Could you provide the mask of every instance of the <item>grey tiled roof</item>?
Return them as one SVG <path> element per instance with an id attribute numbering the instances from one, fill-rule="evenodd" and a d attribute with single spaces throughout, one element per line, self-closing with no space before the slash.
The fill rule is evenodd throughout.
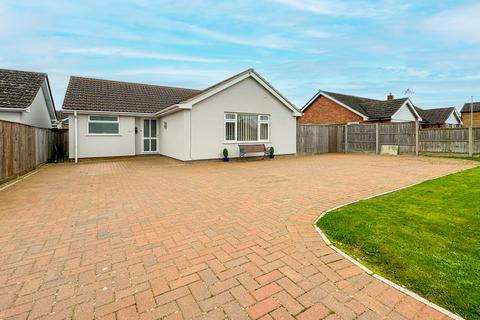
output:
<path id="1" fill-rule="evenodd" d="M 79 77 L 71 76 L 69 82 L 63 105 L 64 110 L 106 111 L 113 112 L 154 113 L 158 112 L 170 106 L 197 95 L 201 92 L 200 90 L 154 85 L 134 83 Z"/>
<path id="2" fill-rule="evenodd" d="M 415 107 L 417 111 L 421 117 L 424 123 L 437 124 L 441 124 L 445 123 L 448 118 L 455 108 L 453 107 L 442 108 L 428 109 L 424 109 L 417 107 Z"/>
<path id="3" fill-rule="evenodd" d="M 39 90 L 46 77 L 45 73 L 32 72 L 0 69 L 0 108 L 17 108 L 22 109 L 30 106 Z"/>
<path id="4" fill-rule="evenodd" d="M 405 102 L 409 98 L 394 99 L 390 101 L 386 100 L 380 100 L 372 99 L 361 97 L 342 94 L 330 92 L 321 91 L 328 95 L 351 108 L 367 117 L 371 120 L 382 119 L 387 119 L 391 117 Z"/>
<path id="5" fill-rule="evenodd" d="M 470 113 L 471 109 L 471 103 L 465 103 L 461 110 L 461 113 Z M 480 102 L 474 102 L 473 105 L 473 112 L 480 112 Z"/>

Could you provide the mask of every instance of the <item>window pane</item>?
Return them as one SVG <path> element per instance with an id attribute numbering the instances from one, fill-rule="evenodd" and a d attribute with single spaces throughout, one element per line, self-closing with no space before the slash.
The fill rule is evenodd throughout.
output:
<path id="1" fill-rule="evenodd" d="M 263 140 L 268 140 L 268 124 L 266 123 L 261 123 L 260 126 L 260 139 Z"/>
<path id="2" fill-rule="evenodd" d="M 119 132 L 119 124 L 117 123 L 90 123 L 88 124 L 89 128 L 89 133 L 92 134 L 118 134 Z"/>
<path id="3" fill-rule="evenodd" d="M 111 121 L 115 122 L 117 121 L 117 117 L 115 116 L 92 116 L 94 115 L 90 116 L 90 120 L 93 121 Z"/>
<path id="4" fill-rule="evenodd" d="M 155 137 L 157 136 L 156 133 L 156 120 L 151 120 L 151 137 Z"/>
<path id="5" fill-rule="evenodd" d="M 236 118 L 236 114 L 225 114 L 225 119 L 228 120 L 235 120 Z"/>
<path id="6" fill-rule="evenodd" d="M 250 114 L 238 114 L 238 118 L 237 121 L 238 125 L 237 132 L 237 137 L 238 141 L 258 141 L 258 116 Z"/>
<path id="7" fill-rule="evenodd" d="M 234 141 L 235 139 L 235 123 L 233 122 L 226 122 L 225 124 L 226 128 L 225 133 L 226 133 L 225 140 L 228 141 Z"/>
<path id="8" fill-rule="evenodd" d="M 260 120 L 263 121 L 268 121 L 269 117 L 268 115 L 260 115 Z"/>
<path id="9" fill-rule="evenodd" d="M 150 121 L 148 120 L 144 120 L 144 137 L 150 137 Z"/>
<path id="10" fill-rule="evenodd" d="M 149 151 L 155 151 L 157 150 L 157 146 L 155 145 L 157 145 L 157 141 L 156 139 L 152 139 L 151 142 L 151 150 Z"/>
<path id="11" fill-rule="evenodd" d="M 144 139 L 144 151 L 150 151 L 150 140 L 148 139 Z"/>

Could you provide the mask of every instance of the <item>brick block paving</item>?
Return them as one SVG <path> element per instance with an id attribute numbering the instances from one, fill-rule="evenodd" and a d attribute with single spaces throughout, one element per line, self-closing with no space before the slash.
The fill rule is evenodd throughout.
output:
<path id="1" fill-rule="evenodd" d="M 0 192 L 0 319 L 340 319 L 427 319 L 443 319 L 444 315 L 370 276 L 325 245 L 312 224 L 322 211 L 340 204 L 468 168 L 471 164 L 460 160 L 404 157 L 330 154 L 321 156 L 281 157 L 272 161 L 209 162 L 183 163 L 161 157 L 148 157 L 123 160 L 50 165 L 24 180 Z"/>

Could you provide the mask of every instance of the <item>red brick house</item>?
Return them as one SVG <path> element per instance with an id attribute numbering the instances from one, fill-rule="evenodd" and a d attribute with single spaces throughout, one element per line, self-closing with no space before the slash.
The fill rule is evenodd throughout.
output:
<path id="1" fill-rule="evenodd" d="M 400 122 L 421 121 L 422 119 L 412 102 L 407 98 L 394 99 L 393 95 L 389 95 L 386 100 L 379 100 L 336 93 L 323 91 L 319 91 L 300 111 L 304 114 L 296 120 L 298 124 L 341 124 L 371 122 Z"/>
<path id="2" fill-rule="evenodd" d="M 322 124 L 326 125 L 333 124 L 363 123 L 370 122 L 412 122 L 418 120 L 423 128 L 431 128 L 454 127 L 462 125 L 462 121 L 457 110 L 453 107 L 447 108 L 423 109 L 415 106 L 408 97 L 398 99 L 394 99 L 393 95 L 388 95 L 386 100 L 379 100 L 324 91 L 319 91 L 301 110 L 302 116 L 296 119 L 298 124 Z"/>

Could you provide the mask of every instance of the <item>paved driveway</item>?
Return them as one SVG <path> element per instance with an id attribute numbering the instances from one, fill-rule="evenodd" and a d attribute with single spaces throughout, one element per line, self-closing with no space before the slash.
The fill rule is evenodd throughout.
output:
<path id="1" fill-rule="evenodd" d="M 467 162 L 445 159 L 403 157 L 395 158 L 366 155 L 323 155 L 319 156 L 281 158 L 270 161 L 181 163 L 160 157 L 49 166 L 0 193 L 0 318 L 31 319 L 37 318 L 114 319 L 189 319 L 199 317 L 210 319 L 290 319 L 294 317 L 299 319 L 406 318 L 435 319 L 442 315 L 368 275 L 326 246 L 312 225 L 321 211 L 343 203 L 463 169 L 469 166 Z"/>

